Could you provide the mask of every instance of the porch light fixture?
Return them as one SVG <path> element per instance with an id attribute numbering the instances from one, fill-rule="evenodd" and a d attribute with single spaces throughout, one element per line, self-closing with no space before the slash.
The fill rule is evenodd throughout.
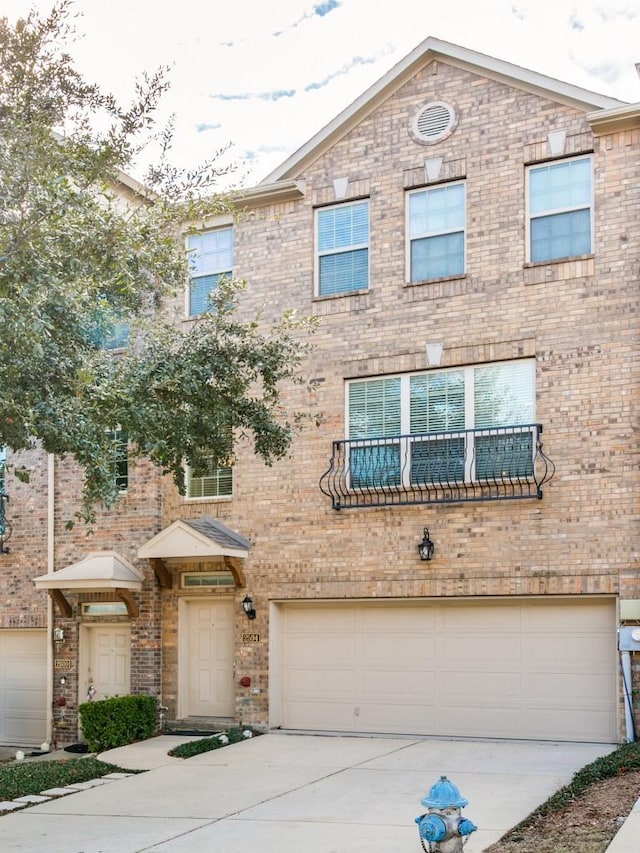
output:
<path id="1" fill-rule="evenodd" d="M 247 595 L 243 600 L 242 604 L 244 611 L 249 619 L 252 620 L 256 618 L 256 611 L 254 608 L 253 601 L 251 597 Z"/>
<path id="2" fill-rule="evenodd" d="M 417 546 L 421 561 L 430 561 L 432 558 L 435 550 L 435 546 L 429 535 L 429 529 L 425 526 L 423 533 L 423 539 Z"/>

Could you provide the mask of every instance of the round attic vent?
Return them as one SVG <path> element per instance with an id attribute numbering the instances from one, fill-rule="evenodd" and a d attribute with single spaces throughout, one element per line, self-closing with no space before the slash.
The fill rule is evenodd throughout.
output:
<path id="1" fill-rule="evenodd" d="M 413 120 L 411 131 L 415 140 L 424 144 L 431 144 L 441 141 L 453 132 L 457 124 L 457 114 L 455 108 L 444 102 L 431 102 L 419 108 Z"/>

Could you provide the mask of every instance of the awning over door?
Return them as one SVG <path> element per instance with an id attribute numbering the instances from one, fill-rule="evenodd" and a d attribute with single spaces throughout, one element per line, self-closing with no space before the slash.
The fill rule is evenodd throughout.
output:
<path id="1" fill-rule="evenodd" d="M 138 550 L 138 557 L 149 559 L 161 584 L 166 587 L 171 587 L 171 575 L 164 562 L 169 559 L 198 560 L 204 561 L 214 558 L 223 558 L 225 566 L 233 573 L 237 586 L 245 587 L 244 573 L 239 561 L 247 558 L 251 543 L 244 537 L 210 516 L 204 516 L 197 519 L 178 519 L 158 533 Z"/>
<path id="2" fill-rule="evenodd" d="M 63 590 L 75 592 L 92 592 L 113 590 L 118 598 L 125 602 L 129 615 L 137 615 L 138 608 L 131 595 L 131 591 L 140 591 L 144 577 L 142 573 L 123 557 L 115 552 L 105 551 L 92 553 L 82 560 L 57 571 L 34 578 L 35 589 L 46 589 L 57 604 L 64 615 L 71 616 L 71 607 L 64 595 Z"/>

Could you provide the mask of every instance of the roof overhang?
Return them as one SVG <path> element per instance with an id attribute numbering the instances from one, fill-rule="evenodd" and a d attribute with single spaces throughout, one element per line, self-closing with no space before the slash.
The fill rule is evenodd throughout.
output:
<path id="1" fill-rule="evenodd" d="M 247 559 L 250 542 L 215 520 L 206 518 L 197 521 L 177 520 L 158 533 L 138 550 L 138 557 L 143 558 L 164 560 L 174 558 L 183 559 L 187 558 L 204 560 L 215 557 L 236 557 L 242 559 Z"/>
<path id="2" fill-rule="evenodd" d="M 102 592 L 110 590 L 126 604 L 129 615 L 137 615 L 138 609 L 131 592 L 140 591 L 144 577 L 142 573 L 123 557 L 114 552 L 105 551 L 92 553 L 82 560 L 57 571 L 34 578 L 35 589 L 46 590 L 58 606 L 63 615 L 71 617 L 72 609 L 62 590 L 73 592 Z"/>
<path id="3" fill-rule="evenodd" d="M 166 561 L 208 561 L 212 559 L 222 559 L 226 568 L 232 572 L 236 585 L 241 588 L 247 585 L 241 561 L 247 558 L 250 545 L 250 541 L 217 520 L 208 516 L 195 519 L 178 519 L 157 534 L 138 550 L 138 557 L 148 559 L 162 588 L 172 588 L 172 573 Z"/>
<path id="4" fill-rule="evenodd" d="M 624 108 L 625 102 L 569 84 L 505 61 L 432 37 L 428 37 L 272 172 L 261 182 L 266 186 L 284 180 L 292 181 L 300 176 L 306 167 L 359 123 L 425 66 L 434 61 L 440 60 L 458 68 L 552 100 L 584 112 L 599 109 L 608 109 Z"/>
<path id="5" fill-rule="evenodd" d="M 587 118 L 595 135 L 602 135 L 636 129 L 640 128 L 640 103 L 634 103 L 615 108 L 593 111 L 587 114 Z"/>

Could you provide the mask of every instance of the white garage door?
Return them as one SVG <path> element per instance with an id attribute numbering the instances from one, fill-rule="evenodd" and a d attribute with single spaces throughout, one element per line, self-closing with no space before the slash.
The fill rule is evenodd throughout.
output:
<path id="1" fill-rule="evenodd" d="M 284 727 L 297 729 L 608 742 L 617 742 L 615 605 L 609 600 L 577 601 L 565 599 L 551 602 L 538 600 L 463 602 L 292 604 L 282 605 L 282 717 Z"/>
<path id="2" fill-rule="evenodd" d="M 15 746 L 39 746 L 46 738 L 46 630 L 0 630 L 0 743 Z"/>

